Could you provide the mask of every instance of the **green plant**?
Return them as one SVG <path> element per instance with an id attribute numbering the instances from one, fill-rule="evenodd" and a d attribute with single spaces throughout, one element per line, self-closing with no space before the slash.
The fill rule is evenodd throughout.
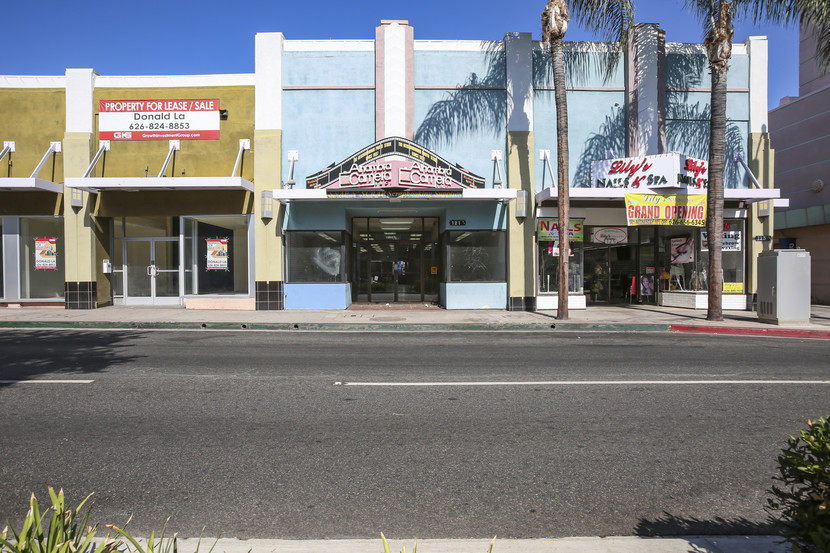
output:
<path id="1" fill-rule="evenodd" d="M 390 547 L 383 533 L 381 533 L 381 537 L 384 549 L 384 553 L 391 553 Z M 497 536 L 494 536 L 491 541 L 488 548 L 487 553 L 491 553 Z M 416 539 L 413 549 L 413 553 L 417 553 L 417 541 Z M 404 546 L 401 553 L 406 553 L 406 547 Z"/>
<path id="2" fill-rule="evenodd" d="M 122 527 L 110 525 L 107 526 L 116 532 L 116 537 L 122 537 L 126 540 L 128 549 L 136 553 L 178 553 L 177 532 L 170 536 L 165 536 L 170 517 L 168 517 L 164 524 L 158 539 L 156 541 L 156 533 L 154 529 L 145 541 L 146 545 L 142 546 L 140 540 L 134 537 L 126 531 L 126 527 L 130 520 Z M 202 538 L 202 534 L 200 534 L 194 553 L 199 553 Z M 218 537 L 207 553 L 212 553 L 219 539 Z M 130 549 L 130 544 L 135 549 Z"/>
<path id="3" fill-rule="evenodd" d="M 36 497 L 33 493 L 30 500 L 30 507 L 18 534 L 9 521 L 0 535 L 0 553 L 7 550 L 12 553 L 114 553 L 119 545 L 116 540 L 110 539 L 109 533 L 100 544 L 93 548 L 93 542 L 97 525 L 91 527 L 87 525 L 91 507 L 80 517 L 81 510 L 93 494 L 88 495 L 74 510 L 65 510 L 65 497 L 62 489 L 56 494 L 53 488 L 47 485 L 52 504 L 47 510 L 41 513 Z M 51 511 L 48 523 L 48 533 L 44 533 L 44 520 Z"/>
<path id="4" fill-rule="evenodd" d="M 782 483 L 781 487 L 774 485 L 769 489 L 774 497 L 768 500 L 768 513 L 781 512 L 776 521 L 782 526 L 782 534 L 792 545 L 794 553 L 830 553 L 830 487 L 830 418 L 822 418 L 817 421 L 808 420 L 808 427 L 797 436 L 790 436 L 787 446 L 778 457 L 779 474 L 773 479 Z"/>

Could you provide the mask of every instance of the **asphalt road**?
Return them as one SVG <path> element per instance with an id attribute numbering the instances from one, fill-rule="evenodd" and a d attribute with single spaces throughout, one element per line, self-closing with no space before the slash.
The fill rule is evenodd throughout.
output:
<path id="1" fill-rule="evenodd" d="M 774 532 L 763 509 L 779 449 L 810 419 L 830 414 L 830 367 L 827 341 L 656 333 L 466 333 L 366 333 L 159 331 L 0 331 L 0 517 L 20 526 L 32 491 L 45 503 L 45 482 L 65 489 L 72 503 L 95 491 L 94 521 L 121 524 L 133 513 L 132 530 L 141 536 L 171 517 L 170 528 L 183 534 L 254 538 L 333 538 L 389 536 L 431 538 L 519 538 L 612 535 L 765 534 Z"/>

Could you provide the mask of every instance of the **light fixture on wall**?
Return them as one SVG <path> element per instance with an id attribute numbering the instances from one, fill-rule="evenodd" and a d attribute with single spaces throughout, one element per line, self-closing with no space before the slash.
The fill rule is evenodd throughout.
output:
<path id="1" fill-rule="evenodd" d="M 273 192 L 269 190 L 270 191 L 262 191 L 261 196 L 261 212 L 260 217 L 264 219 L 268 219 L 273 218 L 273 207 L 274 203 Z"/>
<path id="2" fill-rule="evenodd" d="M 517 193 L 515 215 L 518 218 L 524 218 L 528 216 L 528 199 L 529 195 L 528 191 L 524 190 L 518 190 Z"/>

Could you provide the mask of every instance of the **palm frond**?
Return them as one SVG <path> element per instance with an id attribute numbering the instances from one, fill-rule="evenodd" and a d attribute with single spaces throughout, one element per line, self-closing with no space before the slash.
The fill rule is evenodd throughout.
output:
<path id="1" fill-rule="evenodd" d="M 600 40 L 607 42 L 625 42 L 629 32 L 634 23 L 635 13 L 633 0 L 570 0 L 570 10 L 572 18 L 577 21 L 584 27 L 597 35 Z"/>

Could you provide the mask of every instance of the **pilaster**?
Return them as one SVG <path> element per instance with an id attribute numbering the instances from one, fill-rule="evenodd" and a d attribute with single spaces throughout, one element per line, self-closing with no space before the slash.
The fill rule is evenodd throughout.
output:
<path id="1" fill-rule="evenodd" d="M 757 290 L 757 273 L 758 255 L 765 251 L 770 251 L 774 246 L 773 241 L 756 241 L 752 239 L 755 235 L 774 236 L 774 215 L 773 200 L 752 203 L 748 215 L 747 242 L 748 256 L 748 294 L 755 294 Z M 768 189 L 774 188 L 774 151 L 770 145 L 770 134 L 764 133 L 750 132 L 748 144 L 749 151 L 748 158 L 748 165 L 763 188 Z"/>
<path id="2" fill-rule="evenodd" d="M 282 62 L 285 40 L 282 33 L 260 33 L 256 35 L 255 78 L 254 185 L 255 303 L 257 310 L 284 310 L 283 281 L 283 241 L 282 226 L 285 206 L 268 197 L 272 190 L 282 187 Z M 271 206 L 271 217 L 265 217 L 264 208 L 267 204 Z"/>
<path id="3" fill-rule="evenodd" d="M 95 309 L 100 301 L 96 270 L 97 251 L 103 246 L 100 242 L 100 233 L 96 233 L 97 224 L 92 217 L 93 194 L 82 192 L 82 205 L 72 207 L 72 190 L 66 189 L 64 195 L 65 283 L 65 308 L 70 309 Z M 91 69 L 66 69 L 66 126 L 63 144 L 64 177 L 82 177 L 89 165 L 95 150 L 94 139 L 94 116 L 93 95 L 96 73 Z M 103 298 L 101 304 L 109 299 Z"/>
<path id="4" fill-rule="evenodd" d="M 532 42 L 530 33 L 510 33 L 505 36 L 507 83 L 507 124 L 506 165 L 507 187 L 521 191 L 519 200 L 511 202 L 508 211 L 508 310 L 536 311 L 536 286 L 535 214 L 534 157 L 532 60 Z"/>

